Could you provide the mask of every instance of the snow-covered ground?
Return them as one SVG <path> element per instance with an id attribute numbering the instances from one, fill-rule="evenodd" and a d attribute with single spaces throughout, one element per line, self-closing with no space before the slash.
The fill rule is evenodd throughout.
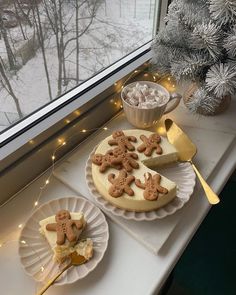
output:
<path id="1" fill-rule="evenodd" d="M 86 32 L 79 40 L 80 51 L 79 56 L 79 77 L 80 81 L 84 81 L 102 69 L 108 66 L 130 52 L 134 50 L 152 38 L 153 22 L 153 10 L 155 0 L 107 0 L 100 5 L 92 24 Z M 25 64 L 10 80 L 16 96 L 19 100 L 23 114 L 26 115 L 31 113 L 50 101 L 42 54 L 40 48 L 36 55 Z M 57 97 L 58 60 L 57 56 L 55 35 L 50 34 L 45 41 L 47 65 L 48 65 L 49 75 L 53 98 Z M 18 117 L 13 99 L 3 87 L 0 91 L 0 130 L 6 128 L 9 124 L 6 116 Z M 76 59 L 75 41 L 70 43 L 65 53 L 66 59 L 66 71 L 68 77 L 75 77 Z M 67 39 L 71 38 L 74 33 L 75 15 L 69 7 L 68 14 L 63 17 L 68 17 L 69 27 L 72 32 L 68 34 Z M 68 85 L 62 87 L 62 93 L 77 85 L 72 78 Z M 80 22 L 80 26 L 86 26 L 88 20 Z M 4 48 L 0 48 L 1 56 Z"/>

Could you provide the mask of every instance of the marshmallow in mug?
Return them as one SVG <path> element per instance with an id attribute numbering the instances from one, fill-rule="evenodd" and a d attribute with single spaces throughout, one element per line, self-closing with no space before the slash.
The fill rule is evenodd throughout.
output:
<path id="1" fill-rule="evenodd" d="M 153 108 L 163 104 L 168 100 L 167 96 L 161 91 L 157 89 L 150 87 L 146 84 L 142 85 L 139 83 L 135 83 L 137 84 L 133 87 L 126 87 L 124 90 L 124 100 L 132 106 L 136 106 L 144 109 Z"/>

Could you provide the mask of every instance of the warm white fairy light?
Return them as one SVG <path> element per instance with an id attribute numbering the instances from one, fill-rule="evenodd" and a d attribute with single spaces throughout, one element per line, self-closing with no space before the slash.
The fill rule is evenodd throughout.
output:
<path id="1" fill-rule="evenodd" d="M 57 139 L 59 145 L 54 151 L 51 157 L 52 161 L 52 168 L 51 172 L 49 176 L 46 180 L 44 185 L 41 188 L 40 186 L 40 191 L 38 196 L 36 200 L 34 201 L 33 205 L 34 208 L 38 206 L 39 204 L 40 199 L 42 195 L 43 191 L 48 184 L 50 183 L 50 179 L 53 174 L 54 170 L 56 156 L 55 155 L 56 151 L 61 148 L 61 147 L 66 145 L 66 141 L 64 139 L 60 138 Z M 109 129 L 106 126 L 101 128 L 97 128 L 90 130 L 83 129 L 79 132 L 85 133 L 93 130 L 97 130 L 102 129 L 106 131 Z M 110 102 L 117 106 L 121 109 L 123 108 L 122 104 L 121 104 L 113 99 L 111 99 Z M 126 82 L 127 81 L 131 78 L 131 76 L 135 73 L 141 72 L 141 70 L 135 70 L 125 82 L 121 87 L 121 89 L 123 89 Z M 75 111 L 76 115 L 80 115 L 80 111 L 78 110 Z M 23 224 L 19 224 L 18 227 L 20 230 L 23 226 Z M 34 140 L 33 139 L 29 141 L 30 144 L 34 144 Z M 23 244 L 26 244 L 26 241 L 24 240 L 19 241 Z M 2 247 L 6 242 L 2 243 L 0 243 L 0 247 Z M 152 76 L 154 81 L 156 80 L 156 76 Z M 66 123 L 70 123 L 70 121 L 65 119 Z M 119 84 L 116 82 L 113 84 L 116 86 Z M 148 73 L 145 73 L 144 76 L 148 76 Z M 42 266 L 41 270 L 43 271 L 44 269 Z M 170 78 L 167 79 L 170 80 Z"/>
<path id="2" fill-rule="evenodd" d="M 51 157 L 52 161 L 52 168 L 51 172 L 49 176 L 46 180 L 44 185 L 41 188 L 40 186 L 40 191 L 38 196 L 36 200 L 34 203 L 33 209 L 34 211 L 39 204 L 40 200 L 40 199 L 42 195 L 43 191 L 48 184 L 50 183 L 50 179 L 53 174 L 54 170 L 56 156 L 55 155 L 56 153 L 61 147 L 66 145 L 66 141 L 60 138 L 57 139 L 59 145 L 54 151 Z M 91 130 L 82 129 L 80 132 L 85 133 L 93 130 L 97 130 L 101 129 L 105 131 L 109 130 L 109 128 L 105 126 L 106 127 L 99 128 L 95 128 Z M 122 110 L 123 106 L 113 99 L 111 99 L 110 102 L 117 106 L 119 106 Z M 20 243 L 28 246 L 25 240 L 21 240 Z M 4 242 L 0 243 L 0 248 L 4 246 L 8 241 L 6 242 Z M 41 266 L 40 268 L 41 272 L 44 272 L 45 269 L 44 266 Z M 20 230 L 23 226 L 23 224 L 19 224 L 18 227 Z M 76 115 L 80 115 L 80 112 L 77 110 L 75 111 Z M 31 144 L 35 143 L 34 142 L 32 139 L 28 142 Z M 138 73 L 140 71 L 136 70 L 135 69 L 134 73 Z M 119 84 L 117 82 L 113 84 L 116 86 Z M 123 90 L 125 82 L 121 87 Z M 69 120 L 66 120 L 66 123 L 70 123 Z M 39 259 L 41 262 L 41 258 L 39 255 Z M 74 124 L 73 128 L 75 126 Z M 73 137 L 75 135 L 74 133 Z M 31 250 L 34 251 L 34 249 Z"/>
<path id="3" fill-rule="evenodd" d="M 45 181 L 44 185 L 40 187 L 40 191 L 38 196 L 36 200 L 34 201 L 32 210 L 35 210 L 36 208 L 39 204 L 40 199 L 45 188 L 50 182 L 50 179 L 53 174 L 55 165 L 55 161 L 56 157 L 55 155 L 57 151 L 61 148 L 66 145 L 66 141 L 62 141 L 64 140 L 60 138 L 57 140 L 59 144 L 59 145 L 54 151 L 51 157 L 52 161 L 52 168 L 50 174 Z M 102 130 L 106 131 L 109 130 L 108 127 L 105 126 L 105 127 L 96 128 L 88 130 L 84 129 L 81 131 L 78 132 L 83 132 L 83 133 L 96 130 Z M 41 264 L 40 271 L 44 273 L 45 269 L 42 265 L 41 257 L 38 255 L 39 260 Z M 6 244 L 9 242 L 13 242 L 13 240 L 9 241 L 0 242 L 0 248 L 1 248 Z M 20 240 L 20 243 L 26 246 L 31 247 L 25 240 Z M 17 226 L 20 230 L 22 228 L 24 224 L 23 225 L 22 223 Z M 37 254 L 33 248 L 33 246 L 31 250 Z M 75 134 L 72 135 L 75 136 Z"/>

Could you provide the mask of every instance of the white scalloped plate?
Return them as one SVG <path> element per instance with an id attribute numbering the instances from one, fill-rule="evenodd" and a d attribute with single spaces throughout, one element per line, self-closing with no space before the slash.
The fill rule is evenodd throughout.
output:
<path id="1" fill-rule="evenodd" d="M 129 220 L 133 220 L 140 221 L 144 220 L 149 221 L 157 219 L 161 219 L 176 212 L 178 210 L 182 208 L 186 202 L 188 202 L 193 192 L 196 180 L 196 177 L 193 169 L 190 163 L 175 163 L 172 165 L 158 169 L 158 172 L 162 175 L 175 182 L 178 188 L 176 197 L 171 202 L 164 206 L 154 211 L 144 212 L 139 212 L 129 211 L 122 209 L 116 207 L 105 199 L 103 197 L 97 190 L 94 184 L 92 176 L 92 157 L 96 149 L 96 146 L 90 155 L 86 165 L 86 179 L 89 189 L 91 193 L 102 208 L 108 211 L 117 216 L 119 216 Z"/>
<path id="2" fill-rule="evenodd" d="M 54 284 L 61 285 L 72 283 L 83 278 L 91 272 L 98 264 L 102 259 L 107 248 L 109 236 L 108 225 L 104 216 L 100 209 L 83 197 L 68 197 L 64 198 L 56 199 L 44 204 L 35 211 L 28 220 L 22 230 L 19 240 L 19 254 L 22 265 L 25 271 L 37 281 L 44 281 L 54 276 L 59 271 L 59 265 L 52 260 L 53 253 L 49 245 L 43 236 L 39 232 L 39 221 L 54 214 L 61 209 L 65 209 L 71 212 L 78 212 L 80 211 L 84 213 L 87 224 L 86 228 L 82 234 L 82 237 L 87 237 L 92 239 L 94 244 L 94 255 L 88 262 L 82 265 L 68 269 Z M 42 265 L 44 269 L 42 273 L 41 269 Z"/>

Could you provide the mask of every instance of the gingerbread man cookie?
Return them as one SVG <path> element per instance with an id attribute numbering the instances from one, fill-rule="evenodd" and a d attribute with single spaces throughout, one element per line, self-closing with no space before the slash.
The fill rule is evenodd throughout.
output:
<path id="1" fill-rule="evenodd" d="M 119 147 L 116 148 L 110 151 L 113 155 L 114 157 L 111 161 L 112 164 L 115 165 L 121 165 L 127 172 L 131 172 L 133 169 L 133 168 L 137 169 L 139 168 L 139 164 L 134 160 L 137 160 L 138 159 L 138 155 L 135 153 L 131 152 L 127 152 L 126 150 Z"/>
<path id="2" fill-rule="evenodd" d="M 125 136 L 124 132 L 122 131 L 114 131 L 112 135 L 113 139 L 109 140 L 108 143 L 110 145 L 117 145 L 117 146 L 122 148 L 123 149 L 128 149 L 130 151 L 134 151 L 135 149 L 131 142 L 135 142 L 137 141 L 136 137 L 132 136 Z"/>
<path id="3" fill-rule="evenodd" d="M 94 154 L 92 158 L 92 162 L 95 164 L 100 166 L 99 170 L 101 173 L 105 172 L 107 168 L 112 167 L 117 169 L 121 169 L 121 165 L 116 165 L 112 164 L 112 160 L 114 160 L 114 158 L 112 150 L 109 150 L 105 155 L 99 154 Z"/>
<path id="4" fill-rule="evenodd" d="M 162 149 L 159 144 L 161 142 L 161 138 L 158 134 L 154 133 L 150 135 L 148 139 L 145 135 L 141 135 L 140 138 L 143 142 L 137 149 L 140 152 L 145 152 L 143 153 L 147 156 L 151 156 L 152 153 L 155 148 L 157 154 L 162 154 Z"/>
<path id="5" fill-rule="evenodd" d="M 150 201 L 157 200 L 160 192 L 162 194 L 167 194 L 168 192 L 168 190 L 160 185 L 161 176 L 159 174 L 155 174 L 153 177 L 148 171 L 148 173 L 144 174 L 145 181 L 144 185 L 139 179 L 135 179 L 135 184 L 140 188 L 144 189 L 144 194 L 143 194 L 145 199 Z"/>
<path id="6" fill-rule="evenodd" d="M 118 173 L 120 174 L 116 177 L 115 178 L 115 174 L 109 174 L 108 177 L 109 182 L 113 184 L 112 185 L 109 189 L 109 191 L 108 191 L 111 196 L 115 198 L 122 196 L 123 193 L 127 193 L 129 196 L 133 196 L 134 195 L 134 191 L 130 188 L 130 184 L 135 180 L 135 177 L 131 175 L 128 175 L 127 177 L 127 172 L 124 170 L 122 170 Z"/>
<path id="7" fill-rule="evenodd" d="M 51 223 L 46 225 L 46 229 L 49 231 L 56 231 L 57 235 L 57 244 L 62 246 L 65 242 L 66 237 L 70 243 L 76 241 L 77 237 L 75 233 L 73 228 L 74 226 L 78 229 L 82 229 L 83 228 L 83 224 L 81 221 L 77 220 L 72 220 L 69 211 L 65 210 L 60 210 L 56 215 L 55 217 L 56 223 Z"/>

